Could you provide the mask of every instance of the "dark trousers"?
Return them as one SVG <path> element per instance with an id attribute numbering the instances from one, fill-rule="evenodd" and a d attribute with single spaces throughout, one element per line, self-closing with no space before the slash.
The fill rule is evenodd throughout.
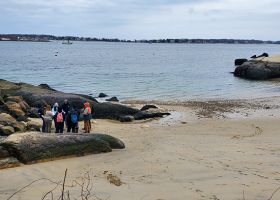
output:
<path id="1" fill-rule="evenodd" d="M 42 132 L 45 132 L 45 129 L 46 125 L 44 119 L 42 119 Z"/>
<path id="2" fill-rule="evenodd" d="M 78 123 L 74 123 L 70 122 L 72 123 L 68 123 L 67 132 L 73 131 L 71 132 L 73 133 L 77 133 L 78 131 Z"/>
<path id="3" fill-rule="evenodd" d="M 64 126 L 64 122 L 57 122 L 56 125 L 56 133 L 63 133 Z"/>

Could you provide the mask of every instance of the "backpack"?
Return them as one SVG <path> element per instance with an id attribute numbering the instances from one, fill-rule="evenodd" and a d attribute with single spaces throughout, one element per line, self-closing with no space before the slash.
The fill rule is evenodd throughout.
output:
<path id="1" fill-rule="evenodd" d="M 62 113 L 58 113 L 57 116 L 57 122 L 59 123 L 64 121 L 63 118 L 63 117 Z"/>
<path id="2" fill-rule="evenodd" d="M 77 123 L 78 122 L 78 118 L 77 114 L 73 113 L 72 115 L 71 113 L 71 122 L 73 123 Z"/>

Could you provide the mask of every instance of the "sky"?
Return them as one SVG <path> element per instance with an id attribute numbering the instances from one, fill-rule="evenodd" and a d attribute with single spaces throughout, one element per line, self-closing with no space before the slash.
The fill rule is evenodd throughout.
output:
<path id="1" fill-rule="evenodd" d="M 33 34 L 50 34 L 58 36 L 70 35 L 75 36 L 105 38 L 134 39 L 184 38 L 200 38 L 207 39 L 211 38 L 215 39 L 219 38 L 234 39 L 256 39 L 280 41 L 280 0 L 0 0 L 0 33 L 8 34 L 12 33 Z"/>

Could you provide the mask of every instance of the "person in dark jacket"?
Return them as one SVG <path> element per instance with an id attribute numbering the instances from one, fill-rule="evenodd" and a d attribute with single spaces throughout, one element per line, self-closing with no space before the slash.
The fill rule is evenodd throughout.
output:
<path id="1" fill-rule="evenodd" d="M 38 110 L 39 117 L 42 119 L 42 132 L 45 132 L 45 126 L 46 128 L 45 122 L 43 116 L 45 115 L 46 111 L 46 107 L 44 106 L 40 106 L 40 108 Z"/>
<path id="2" fill-rule="evenodd" d="M 61 109 L 59 106 L 58 111 L 54 117 L 54 118 L 56 122 L 56 132 L 54 133 L 63 133 L 64 126 L 65 116 L 63 112 L 62 107 Z"/>
<path id="3" fill-rule="evenodd" d="M 62 106 L 62 110 L 65 117 L 67 118 L 70 110 L 70 104 L 69 104 L 67 99 L 65 99 L 63 105 Z M 65 120 L 66 127 L 68 128 L 67 120 Z"/>
<path id="4" fill-rule="evenodd" d="M 67 132 L 70 132 L 72 129 L 72 133 L 78 133 L 78 125 L 80 113 L 81 112 L 77 111 L 73 106 L 70 110 L 66 120 L 67 120 L 68 127 L 67 128 Z"/>

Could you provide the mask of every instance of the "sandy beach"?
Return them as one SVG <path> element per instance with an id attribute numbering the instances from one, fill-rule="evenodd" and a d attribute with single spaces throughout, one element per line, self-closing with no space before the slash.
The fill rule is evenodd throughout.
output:
<path id="1" fill-rule="evenodd" d="M 201 199 L 227 200 L 250 199 L 259 200 L 268 199 L 280 185 L 279 129 L 280 111 L 279 105 L 280 97 L 265 99 L 218 102 L 180 103 L 161 103 L 160 108 L 171 111 L 172 115 L 162 119 L 129 123 L 123 123 L 107 120 L 94 120 L 92 124 L 94 132 L 110 134 L 124 140 L 127 149 L 121 150 L 115 150 L 111 153 L 90 155 L 82 157 L 76 157 L 6 169 L 0 171 L 0 199 L 6 199 L 19 189 L 37 179 L 46 178 L 56 181 L 62 181 L 66 167 L 68 171 L 66 183 L 70 185 L 72 180 L 79 176 L 84 172 L 88 170 L 93 184 L 92 193 L 95 199 L 102 199 L 121 200 L 125 199 L 140 200 L 168 200 Z M 10 199 L 30 200 L 41 199 L 44 194 L 52 189 L 56 185 L 46 180 L 40 180 Z M 119 182 L 115 184 L 110 183 L 109 175 L 115 177 Z M 79 190 L 70 190 L 73 197 L 79 195 Z M 276 192 L 272 199 L 280 199 L 280 193 Z M 133 103 L 136 107 L 138 102 L 126 102 Z"/>

